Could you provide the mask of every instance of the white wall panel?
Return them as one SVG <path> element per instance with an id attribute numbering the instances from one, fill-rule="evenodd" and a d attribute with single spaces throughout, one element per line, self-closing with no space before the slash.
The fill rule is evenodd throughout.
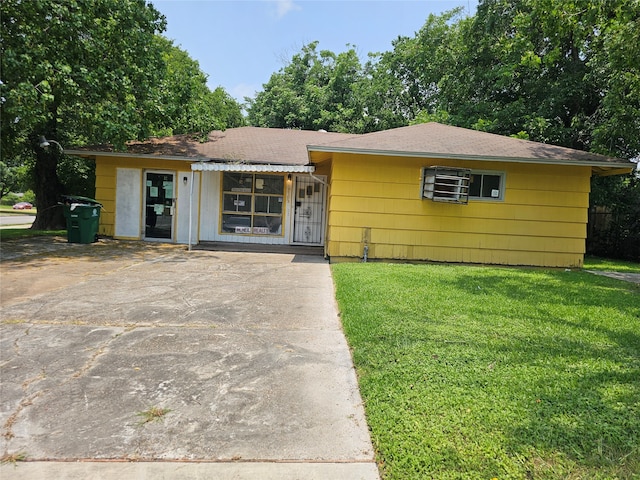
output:
<path id="1" fill-rule="evenodd" d="M 116 197 L 115 220 L 115 237 L 136 238 L 141 238 L 141 234 L 142 182 L 141 181 L 142 173 L 141 169 L 117 168 L 116 179 Z"/>

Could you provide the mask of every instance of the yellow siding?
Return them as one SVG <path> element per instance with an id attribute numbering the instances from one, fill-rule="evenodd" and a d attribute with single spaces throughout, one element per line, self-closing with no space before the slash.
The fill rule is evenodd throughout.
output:
<path id="1" fill-rule="evenodd" d="M 584 252 L 590 179 L 590 167 L 541 165 L 518 163 L 450 161 L 349 154 L 334 154 L 332 163 L 327 240 L 327 253 L 333 258 L 362 256 L 365 239 L 369 247 L 368 258 L 550 266 L 581 266 Z M 421 168 L 433 165 L 444 165 L 505 173 L 504 201 L 472 200 L 466 205 L 441 203 L 420 199 Z"/>
<path id="2" fill-rule="evenodd" d="M 186 162 L 180 161 L 144 159 L 124 157 L 102 157 L 98 156 L 96 159 L 96 200 L 103 205 L 100 217 L 100 222 L 98 231 L 99 235 L 114 236 L 115 232 L 116 185 L 116 174 L 117 168 L 133 168 L 157 170 L 187 170 L 190 168 Z"/>
<path id="3" fill-rule="evenodd" d="M 113 236 L 115 232 L 115 210 L 116 188 L 116 165 L 109 162 L 110 158 L 96 157 L 96 200 L 103 205 L 100 217 L 98 232 L 100 235 Z"/>

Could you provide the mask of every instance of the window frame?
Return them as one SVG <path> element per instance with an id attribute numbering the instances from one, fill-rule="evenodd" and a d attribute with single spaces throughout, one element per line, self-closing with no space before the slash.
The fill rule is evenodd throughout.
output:
<path id="1" fill-rule="evenodd" d="M 470 173 L 472 178 L 474 175 L 487 176 L 497 176 L 500 178 L 499 189 L 499 197 L 493 197 L 473 196 L 471 193 L 471 177 L 470 179 L 469 200 L 472 201 L 500 202 L 503 202 L 506 188 L 506 172 L 497 170 L 478 170 L 472 169 Z M 480 193 L 482 193 L 482 184 L 480 188 Z"/>
<path id="2" fill-rule="evenodd" d="M 221 184 L 221 194 L 219 234 L 224 235 L 234 235 L 264 237 L 284 237 L 284 228 L 286 197 L 286 183 L 284 175 L 270 173 L 256 172 L 221 172 L 220 180 Z M 256 179 L 260 176 L 270 176 L 282 179 L 282 193 L 264 193 L 256 187 L 257 184 Z M 251 188 L 224 189 L 230 185 L 225 185 L 225 174 L 238 174 L 242 176 L 251 178 Z M 247 202 L 250 202 L 249 209 L 245 211 L 239 210 L 225 210 L 225 200 L 226 196 L 236 196 L 236 198 L 243 196 L 250 197 Z M 267 210 L 270 210 L 270 202 L 272 198 L 281 198 L 281 206 L 279 214 L 271 212 L 260 212 L 256 211 L 256 197 L 263 197 L 267 199 Z M 267 226 L 256 226 L 255 221 L 257 217 L 278 219 L 274 225 L 278 225 L 280 231 L 275 233 L 271 232 L 271 227 Z M 225 216 L 231 218 L 236 217 L 235 221 L 239 223 L 236 227 L 236 231 L 225 231 Z M 240 223 L 240 218 L 245 218 L 249 220 L 249 226 L 243 227 Z M 265 229 L 269 230 L 266 232 L 260 232 Z M 249 231 L 240 231 L 245 228 Z"/>

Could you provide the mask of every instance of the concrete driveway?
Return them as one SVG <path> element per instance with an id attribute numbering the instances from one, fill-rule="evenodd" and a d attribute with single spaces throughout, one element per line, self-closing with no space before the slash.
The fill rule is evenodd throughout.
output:
<path id="1" fill-rule="evenodd" d="M 0 359 L 2 456 L 24 454 L 27 461 L 1 465 L 0 476 L 17 475 L 21 478 L 234 478 L 375 479 L 378 475 L 353 366 L 337 313 L 329 267 L 321 257 L 282 254 L 188 251 L 182 246 L 105 240 L 89 245 L 69 244 L 61 237 L 2 242 Z M 146 418 L 155 409 L 158 418 Z"/>

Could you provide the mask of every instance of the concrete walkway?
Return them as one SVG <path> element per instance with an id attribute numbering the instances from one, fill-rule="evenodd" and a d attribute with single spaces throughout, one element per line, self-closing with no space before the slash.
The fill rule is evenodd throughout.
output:
<path id="1" fill-rule="evenodd" d="M 214 479 L 377 479 L 378 475 L 350 353 L 340 326 L 329 267 L 321 257 L 298 255 L 197 251 L 187 252 L 182 246 L 105 241 L 89 245 L 67 244 L 63 239 L 45 239 L 2 243 L 2 265 L 0 363 L 2 455 L 24 454 L 27 460 L 0 466 L 0 478 L 117 479 L 129 478 Z"/>
<path id="2" fill-rule="evenodd" d="M 597 275 L 606 276 L 612 278 L 629 282 L 634 283 L 640 284 L 640 274 L 629 273 L 617 272 L 599 271 L 591 270 L 585 270 L 588 272 Z"/>

